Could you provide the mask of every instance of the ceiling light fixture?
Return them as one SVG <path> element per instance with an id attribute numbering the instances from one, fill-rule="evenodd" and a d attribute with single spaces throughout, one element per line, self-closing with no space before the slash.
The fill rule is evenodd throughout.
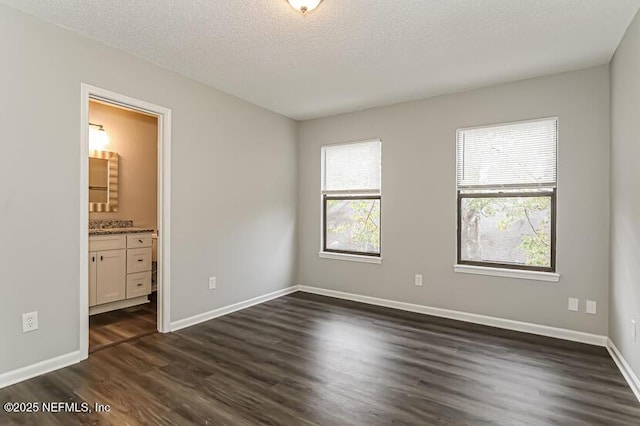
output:
<path id="1" fill-rule="evenodd" d="M 287 0 L 292 7 L 302 13 L 303 15 L 312 10 L 318 7 L 322 0 Z"/>
<path id="2" fill-rule="evenodd" d="M 96 150 L 100 151 L 105 149 L 109 142 L 109 138 L 105 129 L 103 125 L 99 124 L 89 123 L 90 128 L 89 131 L 89 144 L 91 150 Z"/>

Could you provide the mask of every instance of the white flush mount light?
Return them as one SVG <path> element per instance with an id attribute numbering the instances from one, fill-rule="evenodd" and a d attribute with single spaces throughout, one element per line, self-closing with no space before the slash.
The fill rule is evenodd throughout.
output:
<path id="1" fill-rule="evenodd" d="M 95 150 L 100 151 L 105 149 L 109 141 L 107 133 L 103 125 L 90 123 L 89 134 L 89 140 L 90 150 Z"/>
<path id="2" fill-rule="evenodd" d="M 287 0 L 292 7 L 297 10 L 303 14 L 305 14 L 310 11 L 318 7 L 322 0 Z"/>

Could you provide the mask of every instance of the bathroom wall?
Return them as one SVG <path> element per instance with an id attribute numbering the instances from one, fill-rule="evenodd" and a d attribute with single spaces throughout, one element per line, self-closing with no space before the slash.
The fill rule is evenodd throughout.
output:
<path id="1" fill-rule="evenodd" d="M 104 150 L 119 153 L 119 180 L 118 197 L 119 203 L 118 212 L 110 212 L 90 213 L 90 219 L 109 219 L 116 218 L 133 220 L 135 226 L 157 229 L 157 118 L 151 116 L 98 102 L 91 101 L 89 109 L 89 119 L 91 123 L 102 124 L 109 137 L 109 143 Z"/>

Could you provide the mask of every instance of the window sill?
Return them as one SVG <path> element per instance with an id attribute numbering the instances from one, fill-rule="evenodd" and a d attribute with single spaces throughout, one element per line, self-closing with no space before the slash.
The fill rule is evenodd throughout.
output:
<path id="1" fill-rule="evenodd" d="M 322 258 L 337 260 L 358 262 L 376 264 L 382 264 L 382 258 L 380 257 L 369 256 L 361 255 L 357 255 L 341 253 L 323 252 L 319 252 L 319 257 Z"/>
<path id="2" fill-rule="evenodd" d="M 525 279 L 551 282 L 559 282 L 561 276 L 557 273 L 522 270 L 509 269 L 503 268 L 485 267 L 469 265 L 454 265 L 454 272 L 463 273 L 513 278 Z"/>

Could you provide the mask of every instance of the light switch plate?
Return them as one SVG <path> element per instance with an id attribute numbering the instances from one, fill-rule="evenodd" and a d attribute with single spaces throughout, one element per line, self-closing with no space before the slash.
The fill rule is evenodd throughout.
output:
<path id="1" fill-rule="evenodd" d="M 216 277 L 210 277 L 209 280 L 209 289 L 211 290 L 216 288 Z"/>
<path id="2" fill-rule="evenodd" d="M 593 315 L 597 314 L 597 305 L 596 301 L 588 300 L 586 302 L 586 313 L 589 314 L 593 314 Z"/>
<path id="3" fill-rule="evenodd" d="M 568 301 L 568 310 L 571 311 L 575 311 L 575 312 L 579 311 L 579 299 L 575 298 L 569 298 Z"/>
<path id="4" fill-rule="evenodd" d="M 636 322 L 633 318 L 631 321 L 632 328 L 631 331 L 631 336 L 633 341 L 636 342 L 637 338 L 637 331 Z"/>
<path id="5" fill-rule="evenodd" d="M 422 286 L 423 284 L 422 278 L 423 278 L 421 274 L 416 274 L 415 277 L 415 285 L 418 286 Z"/>

